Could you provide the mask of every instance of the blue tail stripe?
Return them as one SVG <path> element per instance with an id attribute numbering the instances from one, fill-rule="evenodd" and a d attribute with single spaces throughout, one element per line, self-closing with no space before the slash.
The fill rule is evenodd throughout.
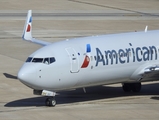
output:
<path id="1" fill-rule="evenodd" d="M 87 51 L 86 49 L 86 52 L 91 52 L 91 48 L 90 44 L 87 44 L 86 47 Z"/>
<path id="2" fill-rule="evenodd" d="M 30 17 L 29 23 L 33 22 L 32 21 L 32 17 Z"/>

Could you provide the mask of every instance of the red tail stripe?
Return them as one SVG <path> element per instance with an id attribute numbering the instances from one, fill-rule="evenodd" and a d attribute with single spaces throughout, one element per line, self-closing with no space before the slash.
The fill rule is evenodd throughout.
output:
<path id="1" fill-rule="evenodd" d="M 30 32 L 31 28 L 30 24 L 28 24 L 27 28 L 27 32 Z"/>

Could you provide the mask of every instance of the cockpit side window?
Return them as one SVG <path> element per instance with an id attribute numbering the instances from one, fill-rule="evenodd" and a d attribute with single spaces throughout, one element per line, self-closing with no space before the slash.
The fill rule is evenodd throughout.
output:
<path id="1" fill-rule="evenodd" d="M 50 64 L 56 61 L 54 57 L 51 57 L 50 60 Z"/>
<path id="2" fill-rule="evenodd" d="M 43 58 L 33 58 L 32 62 L 38 63 L 42 63 L 43 62 Z"/>
<path id="3" fill-rule="evenodd" d="M 27 62 L 31 62 L 32 61 L 32 57 L 27 57 L 29 58 L 25 61 Z"/>

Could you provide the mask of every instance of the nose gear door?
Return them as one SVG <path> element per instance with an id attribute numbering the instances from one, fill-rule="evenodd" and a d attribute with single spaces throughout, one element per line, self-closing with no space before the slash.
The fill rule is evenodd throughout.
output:
<path id="1" fill-rule="evenodd" d="M 74 49 L 70 47 L 71 48 L 66 48 L 66 50 L 69 56 L 71 65 L 70 70 L 71 73 L 75 73 L 79 72 L 79 60 L 77 52 L 74 50 L 76 49 Z"/>

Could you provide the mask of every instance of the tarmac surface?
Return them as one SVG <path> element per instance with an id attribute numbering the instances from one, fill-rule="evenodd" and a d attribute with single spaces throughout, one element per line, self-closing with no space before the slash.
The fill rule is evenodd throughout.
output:
<path id="1" fill-rule="evenodd" d="M 27 2 L 22 0 L 6 0 L 4 1 L 0 0 L 0 67 L 1 65 L 0 74 L 0 120 L 45 120 L 51 119 L 66 120 L 108 120 L 158 120 L 159 116 L 159 82 L 143 83 L 142 89 L 140 93 L 124 93 L 120 84 L 100 86 L 88 88 L 86 88 L 87 93 L 84 93 L 82 89 L 60 92 L 56 97 L 57 103 L 56 107 L 45 107 L 44 100 L 45 102 L 45 97 L 33 95 L 32 90 L 21 83 L 17 79 L 17 75 L 18 71 L 28 56 L 37 49 L 41 47 L 41 46 L 27 42 L 21 40 L 27 10 L 32 9 L 33 11 L 33 36 L 39 39 L 52 42 L 78 37 L 106 34 L 119 33 L 123 32 L 144 31 L 146 25 L 149 25 L 148 30 L 152 30 L 159 29 L 159 1 L 155 0 L 141 0 L 137 1 L 123 0 L 81 0 L 27 0 Z"/>

